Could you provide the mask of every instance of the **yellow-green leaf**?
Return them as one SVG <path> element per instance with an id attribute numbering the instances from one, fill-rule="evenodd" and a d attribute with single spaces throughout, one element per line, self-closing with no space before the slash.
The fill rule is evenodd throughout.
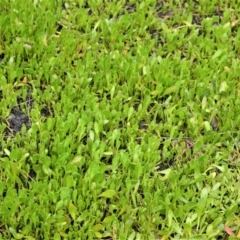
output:
<path id="1" fill-rule="evenodd" d="M 150 93 L 150 94 L 154 96 L 155 96 L 159 95 L 163 92 L 159 90 L 155 90 Z"/>
<path id="2" fill-rule="evenodd" d="M 68 209 L 71 216 L 74 221 L 76 219 L 77 209 L 74 204 L 70 203 Z"/>
<path id="3" fill-rule="evenodd" d="M 94 225 L 92 229 L 94 232 L 100 231 L 104 228 L 103 227 L 101 224 L 98 224 Z"/>
<path id="4" fill-rule="evenodd" d="M 175 92 L 177 91 L 178 87 L 174 85 L 175 86 L 172 86 L 166 89 L 163 94 L 164 96 Z"/>
<path id="5" fill-rule="evenodd" d="M 223 92 L 224 92 L 228 89 L 228 85 L 226 81 L 225 81 L 221 83 L 220 88 L 220 93 Z"/>
<path id="6" fill-rule="evenodd" d="M 116 194 L 116 192 L 115 191 L 110 189 L 111 190 L 107 190 L 101 194 L 100 193 L 100 197 L 109 198 L 113 198 Z"/>
<path id="7" fill-rule="evenodd" d="M 102 234 L 99 232 L 94 232 L 94 233 L 96 237 L 96 238 L 101 239 L 102 239 Z"/>

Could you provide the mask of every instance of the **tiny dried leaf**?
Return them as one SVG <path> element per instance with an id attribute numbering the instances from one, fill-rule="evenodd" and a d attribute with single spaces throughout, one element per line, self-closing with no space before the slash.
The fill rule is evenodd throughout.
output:
<path id="1" fill-rule="evenodd" d="M 236 235 L 234 233 L 229 227 L 225 226 L 224 225 L 224 230 L 228 235 L 233 236 L 235 237 Z"/>

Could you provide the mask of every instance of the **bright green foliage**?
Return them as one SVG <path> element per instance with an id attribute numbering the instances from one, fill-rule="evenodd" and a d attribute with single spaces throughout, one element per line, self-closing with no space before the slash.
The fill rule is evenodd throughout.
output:
<path id="1" fill-rule="evenodd" d="M 240 71 L 239 50 L 240 40 L 239 21 L 240 17 L 238 1 L 198 1 L 118 0 L 112 1 L 96 0 L 36 1 L 24 0 L 0 0 L 0 121 L 1 146 L 0 169 L 0 239 L 124 239 L 226 239 L 230 234 L 232 239 L 240 237 L 239 192 L 240 187 L 239 176 L 240 168 L 239 161 L 240 92 L 239 75 Z M 7 119 L 19 96 L 25 99 L 31 85 L 34 106 L 28 113 L 32 124 L 30 130 L 23 126 L 21 133 L 6 138 L 5 131 L 8 126 Z M 48 114 L 42 114 L 43 109 L 48 109 Z"/>

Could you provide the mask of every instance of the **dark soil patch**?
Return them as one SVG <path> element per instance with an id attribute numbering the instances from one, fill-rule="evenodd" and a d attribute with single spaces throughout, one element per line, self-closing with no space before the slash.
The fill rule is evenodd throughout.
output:
<path id="1" fill-rule="evenodd" d="M 29 117 L 18 107 L 14 107 L 12 110 L 10 115 L 7 121 L 8 126 L 5 130 L 5 132 L 7 136 L 11 135 L 15 135 L 16 133 L 21 131 L 22 126 L 25 125 L 28 130 L 31 126 L 31 121 Z"/>
<path id="2" fill-rule="evenodd" d="M 8 117 L 6 119 L 2 119 L 6 124 L 7 126 L 4 131 L 4 136 L 3 136 L 5 141 L 8 139 L 12 141 L 14 141 L 14 136 L 18 133 L 22 134 L 21 133 L 23 126 L 25 125 L 27 131 L 31 128 L 32 124 L 32 122 L 30 118 L 30 114 L 29 114 L 34 107 L 34 100 L 32 94 L 32 90 L 30 89 L 26 97 L 18 96 L 17 99 L 17 105 L 16 105 L 12 108 L 10 113 Z M 37 175 L 30 161 L 26 160 L 27 164 L 29 164 L 30 168 L 29 172 L 27 174 L 26 172 L 26 177 L 20 176 L 18 177 L 21 179 L 22 183 L 25 188 L 29 188 L 29 183 L 35 179 Z M 51 109 L 47 106 L 46 105 L 39 109 L 40 113 L 40 115 L 44 118 L 51 116 Z M 3 157 L 8 157 L 3 150 L 3 148 L 1 144 L 0 145 L 0 152 L 1 150 L 0 156 Z M 1 98 L 5 97 L 2 94 Z M 17 189 L 16 185 L 15 188 Z"/>
<path id="3" fill-rule="evenodd" d="M 5 133 L 4 137 L 6 140 L 6 138 L 14 136 L 16 133 L 21 132 L 23 125 L 25 125 L 27 130 L 31 127 L 31 121 L 27 113 L 30 112 L 34 105 L 34 101 L 32 97 L 31 91 L 29 90 L 27 95 L 25 99 L 24 99 L 20 96 L 17 97 L 17 105 L 12 108 L 10 114 L 6 120 L 7 127 L 4 132 Z"/>
<path id="4" fill-rule="evenodd" d="M 6 120 L 5 122 L 7 123 L 7 127 L 4 132 L 4 138 L 12 137 L 17 133 L 21 132 L 23 125 L 25 125 L 27 130 L 31 128 L 32 124 L 31 120 L 28 113 L 34 108 L 34 100 L 30 91 L 29 91 L 25 100 L 21 97 L 18 97 L 17 102 L 18 104 L 12 108 L 10 114 Z M 46 107 L 44 107 L 40 110 L 41 116 L 45 117 L 49 117 L 51 115 L 51 111 Z"/>

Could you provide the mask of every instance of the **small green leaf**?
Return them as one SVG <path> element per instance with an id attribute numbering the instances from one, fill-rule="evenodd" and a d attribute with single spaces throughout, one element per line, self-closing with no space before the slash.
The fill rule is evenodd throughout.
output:
<path id="1" fill-rule="evenodd" d="M 54 240 L 60 240 L 61 238 L 62 237 L 58 234 L 60 233 L 55 233 L 54 236 Z"/>
<path id="2" fill-rule="evenodd" d="M 59 232 L 60 236 L 65 237 L 63 238 L 67 238 L 69 236 L 67 234 L 63 232 Z"/>
<path id="3" fill-rule="evenodd" d="M 61 201 L 57 202 L 56 206 L 55 211 L 57 211 L 62 208 L 64 204 L 63 200 L 59 200 Z"/>
<path id="4" fill-rule="evenodd" d="M 208 194 L 208 189 L 207 188 L 203 188 L 201 191 L 201 198 L 207 198 Z"/>
<path id="5" fill-rule="evenodd" d="M 130 107 L 128 111 L 128 121 L 130 119 L 134 111 L 134 108 L 132 107 Z"/>
<path id="6" fill-rule="evenodd" d="M 218 58 L 222 55 L 223 51 L 224 50 L 220 49 L 215 52 L 215 53 L 212 57 L 213 61 L 214 60 Z"/>
<path id="7" fill-rule="evenodd" d="M 5 154 L 8 156 L 10 156 L 11 153 L 10 152 L 8 149 L 4 149 Z"/>
<path id="8" fill-rule="evenodd" d="M 163 181 L 164 181 L 168 179 L 172 170 L 170 169 L 172 168 L 170 168 L 160 171 L 159 172 L 160 176 L 158 177 Z"/>
<path id="9" fill-rule="evenodd" d="M 104 218 L 103 223 L 108 224 L 110 224 L 115 218 L 115 216 L 113 215 L 109 216 L 108 216 Z"/>
<path id="10" fill-rule="evenodd" d="M 113 198 L 116 194 L 116 192 L 115 191 L 110 189 L 111 190 L 107 190 L 101 194 L 100 193 L 100 197 L 109 198 Z"/>
<path id="11" fill-rule="evenodd" d="M 160 95 L 162 92 L 162 90 L 153 90 L 155 91 L 151 91 L 150 94 L 154 96 Z"/>
<path id="12" fill-rule="evenodd" d="M 201 141 L 200 141 L 196 142 L 196 144 L 194 146 L 194 152 L 196 152 L 200 150 L 203 146 L 203 142 Z"/>
<path id="13" fill-rule="evenodd" d="M 206 108 L 207 104 L 207 99 L 205 95 L 202 100 L 202 109 L 204 110 Z"/>
<path id="14" fill-rule="evenodd" d="M 163 96 L 176 92 L 178 88 L 175 84 L 174 86 L 172 86 L 168 88 L 164 91 Z"/>
<path id="15" fill-rule="evenodd" d="M 102 238 L 102 234 L 99 232 L 94 232 L 94 233 L 96 237 L 96 238 L 101 239 Z"/>
<path id="16" fill-rule="evenodd" d="M 228 85 L 226 81 L 225 81 L 221 83 L 220 88 L 220 93 L 223 92 L 224 92 L 228 89 Z"/>
<path id="17" fill-rule="evenodd" d="M 70 203 L 68 207 L 69 212 L 73 220 L 75 220 L 76 219 L 77 209 L 74 204 Z"/>
<path id="18" fill-rule="evenodd" d="M 221 185 L 221 183 L 217 182 L 219 183 L 217 183 L 212 187 L 212 191 L 214 191 L 218 190 Z"/>
<path id="19" fill-rule="evenodd" d="M 66 187 L 62 187 L 60 190 L 60 196 L 61 200 L 65 200 L 69 198 L 70 198 L 71 192 L 70 188 Z"/>
<path id="20" fill-rule="evenodd" d="M 25 153 L 19 161 L 20 162 L 25 160 L 30 154 L 29 153 Z"/>
<path id="21" fill-rule="evenodd" d="M 101 224 L 97 224 L 95 225 L 94 225 L 92 229 L 94 232 L 101 231 L 103 227 Z"/>
<path id="22" fill-rule="evenodd" d="M 204 121 L 204 126 L 206 130 L 207 131 L 213 130 L 212 129 L 212 128 L 209 122 L 208 121 Z"/>
<path id="23" fill-rule="evenodd" d="M 92 130 L 90 130 L 89 137 L 93 142 L 94 140 L 95 135 L 94 132 Z"/>
<path id="24" fill-rule="evenodd" d="M 76 164 L 80 162 L 82 158 L 82 156 L 76 156 L 72 161 L 71 163 L 74 164 Z"/>
<path id="25" fill-rule="evenodd" d="M 109 156 L 113 155 L 113 152 L 108 151 L 103 153 L 105 156 Z"/>
<path id="26" fill-rule="evenodd" d="M 137 233 L 133 232 L 129 235 L 128 240 L 134 240 L 136 236 L 136 234 Z"/>
<path id="27" fill-rule="evenodd" d="M 15 239 L 23 239 L 24 236 L 22 234 L 16 233 L 16 231 L 12 228 L 10 226 L 9 231 L 11 232 Z"/>

